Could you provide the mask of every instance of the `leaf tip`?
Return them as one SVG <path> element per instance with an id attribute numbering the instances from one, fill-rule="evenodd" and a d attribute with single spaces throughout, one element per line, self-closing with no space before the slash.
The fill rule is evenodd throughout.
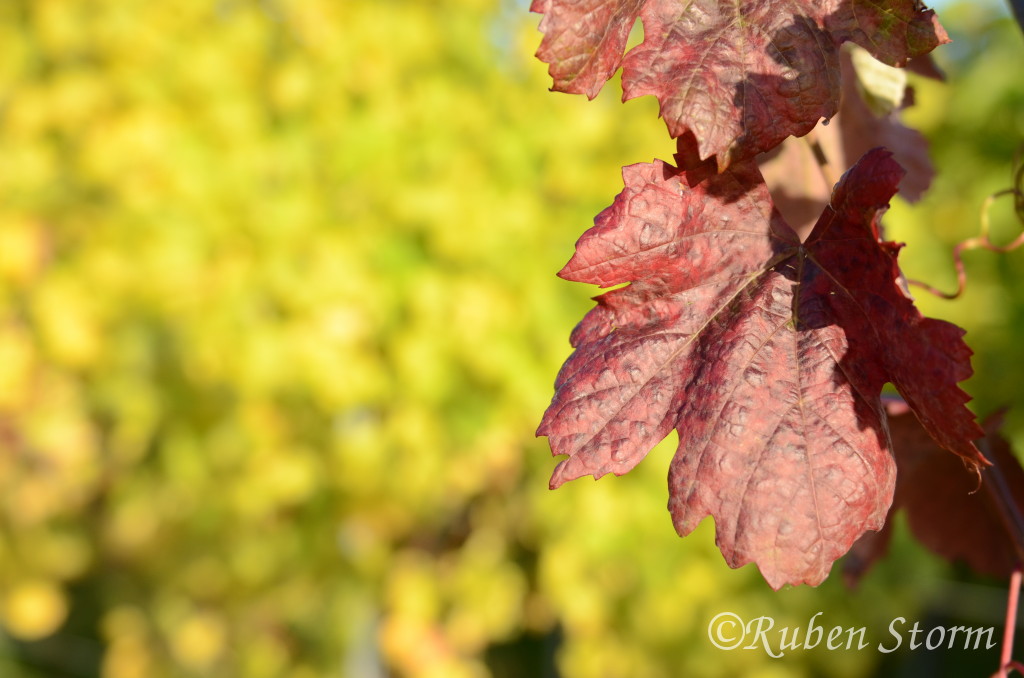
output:
<path id="1" fill-rule="evenodd" d="M 553 471 L 549 481 L 549 489 L 554 490 L 561 486 L 567 480 L 563 477 L 562 472 L 563 468 L 568 459 L 566 459 L 558 463 Z"/>
<path id="2" fill-rule="evenodd" d="M 553 490 L 557 489 L 567 482 L 579 478 L 581 474 L 572 472 L 568 467 L 573 458 L 571 456 L 559 462 L 553 471 L 549 483 L 549 489 Z M 595 474 L 595 479 L 598 477 Z"/>
<path id="3" fill-rule="evenodd" d="M 907 172 L 894 158 L 892 151 L 884 147 L 875 147 L 864 154 L 840 179 L 833 190 L 830 205 L 834 211 L 842 211 L 844 204 L 848 209 L 861 210 L 877 210 L 887 207 L 891 199 L 896 193 L 900 182 Z"/>

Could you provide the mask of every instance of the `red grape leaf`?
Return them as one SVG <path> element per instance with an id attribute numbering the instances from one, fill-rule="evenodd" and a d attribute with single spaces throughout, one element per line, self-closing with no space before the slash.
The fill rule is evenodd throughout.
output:
<path id="1" fill-rule="evenodd" d="M 838 45 L 848 40 L 860 45 L 888 64 L 901 65 L 949 40 L 932 11 L 923 9 L 916 0 L 731 0 L 534 0 L 530 10 L 544 14 L 539 29 L 545 34 L 536 56 L 549 64 L 554 90 L 595 96 L 608 78 L 622 65 L 624 100 L 650 94 L 659 98 L 660 111 L 673 138 L 690 131 L 696 135 L 700 158 L 716 157 L 721 167 L 772 148 L 788 136 L 807 134 L 821 118 L 830 118 L 837 110 L 839 95 Z M 638 15 L 643 22 L 645 40 L 623 56 L 629 32 Z"/>
<path id="2" fill-rule="evenodd" d="M 998 432 L 999 418 L 986 422 L 988 450 L 992 466 L 981 470 L 981 477 L 959 459 L 937 446 L 911 414 L 904 402 L 894 401 L 886 403 L 897 468 L 897 481 L 894 500 L 883 530 L 877 533 L 866 533 L 855 543 L 842 566 L 848 583 L 856 583 L 872 564 L 886 553 L 891 535 L 892 515 L 899 510 L 906 510 L 910 530 L 915 538 L 933 552 L 951 561 L 963 561 L 975 572 L 1002 578 L 1008 577 L 1021 558 L 1015 545 L 1020 537 L 1009 530 L 1002 510 L 999 506 L 998 485 L 1003 482 L 1019 516 L 1024 514 L 1024 470 L 1005 439 Z"/>
<path id="3" fill-rule="evenodd" d="M 604 84 L 620 66 L 629 34 L 646 0 L 578 0 L 568 3 L 563 0 L 533 0 L 530 11 L 543 14 L 539 28 L 545 35 L 537 55 L 538 59 L 550 64 L 549 73 L 555 83 L 554 90 L 585 94 L 591 99 L 597 96 Z"/>
<path id="4" fill-rule="evenodd" d="M 898 283 L 897 245 L 878 240 L 877 223 L 903 172 L 887 152 L 876 148 L 844 176 L 812 233 L 803 245 L 777 212 L 752 160 L 696 183 L 690 173 L 659 161 L 624 168 L 625 189 L 584 234 L 560 277 L 605 286 L 631 283 L 601 295 L 570 337 L 575 350 L 557 376 L 555 395 L 537 432 L 548 437 L 554 455 L 569 455 L 553 472 L 551 488 L 584 475 L 625 474 L 675 427 L 680 445 L 671 466 L 669 507 L 679 535 L 688 535 L 707 514 L 716 518 L 718 546 L 732 568 L 755 561 L 770 585 L 822 582 L 836 559 L 867 529 L 880 529 L 891 501 L 895 474 L 880 395 L 884 382 L 894 383 L 938 442 L 976 465 L 985 462 L 971 441 L 981 434 L 956 383 L 970 375 L 969 351 L 957 326 L 922 317 Z"/>

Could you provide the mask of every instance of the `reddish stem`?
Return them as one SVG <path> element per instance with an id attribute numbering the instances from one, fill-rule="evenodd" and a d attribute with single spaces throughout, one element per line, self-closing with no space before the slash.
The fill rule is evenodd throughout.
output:
<path id="1" fill-rule="evenodd" d="M 992 203 L 996 198 L 1007 195 L 1014 196 L 1018 215 L 1022 215 L 1021 205 L 1024 204 L 1024 193 L 1018 188 L 1003 190 L 988 196 L 983 206 L 981 220 L 982 224 L 980 234 L 958 244 L 954 249 L 954 263 L 957 274 L 957 290 L 952 293 L 946 293 L 926 283 L 916 280 L 907 280 L 908 284 L 920 287 L 933 294 L 942 298 L 950 300 L 958 298 L 964 291 L 966 284 L 966 272 L 962 257 L 963 251 L 982 248 L 999 253 L 1008 253 L 1024 244 L 1024 232 L 1009 244 L 1002 246 L 994 245 L 989 238 L 989 226 L 988 211 Z"/>
<path id="2" fill-rule="evenodd" d="M 1024 674 L 1024 665 L 1017 661 L 1012 659 L 1014 635 L 1015 636 L 1017 611 L 1022 575 L 1021 566 L 1017 565 L 1011 575 L 1004 631 L 999 668 L 992 678 L 1008 678 L 1011 671 L 1015 670 L 1019 673 Z"/>
<path id="3" fill-rule="evenodd" d="M 992 501 L 1015 551 L 1018 562 L 1011 573 L 1002 647 L 999 668 L 992 678 L 1007 678 L 1013 669 L 1024 676 L 1024 665 L 1012 659 L 1017 613 L 1022 577 L 1022 563 L 1024 563 L 1024 518 L 1018 508 L 1017 502 L 995 455 L 991 449 L 988 438 L 984 438 L 978 441 L 979 448 L 992 465 L 982 470 L 987 481 L 982 485 Z"/>

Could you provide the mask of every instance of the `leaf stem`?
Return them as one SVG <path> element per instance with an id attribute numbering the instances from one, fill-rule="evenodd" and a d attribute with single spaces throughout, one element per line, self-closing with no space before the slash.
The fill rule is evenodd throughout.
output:
<path id="1" fill-rule="evenodd" d="M 822 176 L 830 190 L 837 184 L 839 179 L 833 166 L 829 161 L 822 147 L 814 130 L 813 130 L 803 137 L 803 139 L 810 149 L 818 165 Z"/>

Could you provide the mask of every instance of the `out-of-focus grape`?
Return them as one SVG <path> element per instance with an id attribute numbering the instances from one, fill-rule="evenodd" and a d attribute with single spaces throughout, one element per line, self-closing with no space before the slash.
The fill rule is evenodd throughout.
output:
<path id="1" fill-rule="evenodd" d="M 2 610 L 3 623 L 13 636 L 25 640 L 35 640 L 52 634 L 65 620 L 68 610 L 67 600 L 60 587 L 53 582 L 44 580 L 27 580 L 16 583 L 7 591 Z"/>

